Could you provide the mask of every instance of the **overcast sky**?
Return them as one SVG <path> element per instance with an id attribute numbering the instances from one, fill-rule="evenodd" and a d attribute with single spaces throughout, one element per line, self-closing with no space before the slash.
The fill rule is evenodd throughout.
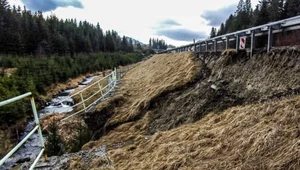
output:
<path id="1" fill-rule="evenodd" d="M 239 0 L 187 0 L 176 2 L 173 0 L 92 0 L 8 0 L 10 5 L 23 6 L 32 11 L 42 10 L 45 17 L 54 13 L 59 19 L 76 18 L 78 22 L 80 20 L 86 20 L 91 23 L 95 24 L 99 22 L 101 27 L 104 31 L 113 29 L 117 31 L 121 36 L 125 35 L 136 39 L 144 43 L 148 43 L 150 37 L 155 38 L 164 39 L 167 44 L 172 44 L 178 46 L 190 43 L 194 40 L 206 39 L 209 35 L 212 26 L 219 27 L 220 24 L 225 21 L 230 14 L 235 12 L 237 4 Z M 252 6 L 254 7 L 258 2 L 258 0 L 252 0 Z"/>

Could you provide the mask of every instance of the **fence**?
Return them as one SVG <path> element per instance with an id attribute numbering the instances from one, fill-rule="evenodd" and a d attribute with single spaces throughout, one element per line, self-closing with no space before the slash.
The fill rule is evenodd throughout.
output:
<path id="1" fill-rule="evenodd" d="M 116 67 L 111 73 L 98 80 L 85 88 L 75 93 L 70 96 L 72 98 L 76 98 L 76 96 L 79 96 L 80 102 L 79 102 L 71 107 L 76 111 L 72 114 L 68 116 L 60 121 L 64 121 L 70 118 L 83 112 L 84 110 L 86 113 L 91 106 L 96 105 L 98 101 L 104 98 L 107 94 L 111 92 L 116 85 L 117 81 L 117 72 Z M 90 95 L 85 95 L 88 97 L 84 97 L 84 93 L 85 92 L 90 89 L 92 89 L 92 94 Z M 68 99 L 66 99 L 58 102 L 57 104 L 62 103 Z M 96 97 L 95 101 L 90 101 L 94 98 L 92 97 Z M 101 94 L 100 97 L 97 97 L 98 94 Z M 105 85 L 103 87 L 103 84 L 107 84 Z"/>
<path id="2" fill-rule="evenodd" d="M 34 161 L 30 168 L 30 170 L 32 170 L 35 166 L 42 155 L 45 149 L 44 141 L 43 139 L 42 132 L 39 119 L 38 116 L 34 99 L 31 92 L 24 94 L 7 100 L 0 102 L 0 107 L 1 107 L 8 104 L 27 97 L 30 96 L 30 100 L 34 117 L 35 123 L 36 125 L 25 138 L 18 143 L 5 157 L 0 160 L 0 166 L 2 166 L 8 158 L 9 158 L 27 141 L 37 130 L 39 136 L 41 145 L 42 147 L 40 152 Z"/>
<path id="3" fill-rule="evenodd" d="M 135 65 L 131 65 L 123 68 L 117 69 L 115 68 L 111 73 L 107 75 L 83 89 L 75 93 L 70 96 L 72 98 L 76 98 L 76 96 L 80 96 L 80 102 L 71 107 L 77 111 L 61 120 L 62 121 L 64 121 L 70 118 L 83 112 L 84 111 L 89 111 L 89 110 L 92 106 L 97 104 L 111 92 L 115 87 L 117 83 L 117 80 L 122 78 L 126 72 L 134 66 Z M 85 92 L 90 89 L 92 89 L 92 93 L 91 95 L 87 94 L 85 99 L 84 91 Z M 94 101 L 88 102 L 89 101 L 93 99 L 93 97 L 96 97 Z M 58 104 L 63 102 L 67 100 L 67 99 L 58 102 Z M 97 94 L 102 94 L 98 97 L 97 98 Z M 81 108 L 77 107 L 81 105 Z M 107 84 L 105 85 L 103 87 L 103 84 Z M 80 108 L 81 109 L 76 109 L 76 108 Z"/>
<path id="4" fill-rule="evenodd" d="M 194 43 L 175 48 L 159 52 L 159 53 L 176 52 L 188 51 L 191 48 L 193 48 L 193 51 L 197 51 L 202 52 L 212 51 L 217 52 L 218 50 L 218 45 L 216 44 L 225 43 L 225 49 L 228 49 L 230 45 L 229 41 L 235 41 L 235 49 L 240 51 L 241 47 L 241 38 L 249 37 L 251 38 L 251 42 L 249 52 L 252 54 L 255 48 L 255 37 L 261 36 L 263 35 L 267 35 L 267 46 L 266 48 L 268 52 L 272 48 L 273 40 L 273 34 L 283 32 L 300 29 L 300 16 L 295 16 L 297 17 L 293 17 L 278 21 L 254 27 L 248 29 L 242 30 L 211 38 Z"/>

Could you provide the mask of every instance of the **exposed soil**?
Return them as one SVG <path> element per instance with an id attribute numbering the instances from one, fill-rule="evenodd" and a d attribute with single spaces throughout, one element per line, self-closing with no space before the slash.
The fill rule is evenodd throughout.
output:
<path id="1" fill-rule="evenodd" d="M 208 53 L 199 55 L 206 67 L 202 69 L 205 73 L 198 82 L 179 91 L 174 92 L 160 98 L 152 104 L 152 112 L 148 129 L 149 134 L 153 134 L 158 131 L 162 131 L 171 129 L 177 127 L 182 124 L 191 123 L 201 119 L 210 112 L 219 113 L 228 108 L 239 105 L 264 102 L 265 101 L 272 100 L 299 94 L 300 79 L 296 78 L 300 76 L 299 53 L 297 48 L 285 48 L 281 49 L 275 49 L 265 56 L 265 53 L 256 55 L 251 58 L 244 53 L 232 53 L 228 54 L 224 53 L 221 57 L 217 57 L 218 54 L 212 53 Z"/>

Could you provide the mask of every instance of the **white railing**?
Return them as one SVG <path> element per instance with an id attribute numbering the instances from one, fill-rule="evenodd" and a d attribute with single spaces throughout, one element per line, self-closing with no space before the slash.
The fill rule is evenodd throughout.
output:
<path id="1" fill-rule="evenodd" d="M 81 109 L 70 115 L 61 120 L 62 121 L 64 121 L 70 118 L 83 112 L 89 111 L 88 110 L 89 108 L 97 103 L 97 101 L 101 100 L 102 99 L 109 93 L 113 90 L 116 85 L 117 79 L 117 72 L 116 67 L 111 73 L 97 81 L 89 85 L 83 89 L 75 93 L 70 96 L 72 98 L 77 95 L 81 95 L 80 96 L 81 101 L 72 106 L 73 110 L 74 109 L 79 106 L 82 105 L 82 109 Z M 98 85 L 98 90 L 91 95 L 89 96 L 88 96 L 85 100 L 83 95 L 85 91 L 96 85 Z M 94 102 L 93 100 L 88 106 L 86 102 L 90 100 L 99 93 L 101 93 L 101 97 L 97 98 Z M 106 81 L 107 79 L 108 83 L 104 86 L 102 87 L 104 81 Z M 65 99 L 60 101 L 57 104 L 62 103 L 68 99 Z M 65 108 L 68 109 L 70 108 Z"/>
<path id="2" fill-rule="evenodd" d="M 29 169 L 32 170 L 35 166 L 42 155 L 45 149 L 44 141 L 43 139 L 42 132 L 39 119 L 38 116 L 35 103 L 34 101 L 34 97 L 33 97 L 31 92 L 29 92 L 27 93 L 13 98 L 0 102 L 0 107 L 1 107 L 8 104 L 27 97 L 30 96 L 30 100 L 34 117 L 35 123 L 36 125 L 27 136 L 16 145 L 5 157 L 0 160 L 0 166 L 2 166 L 8 158 L 9 158 L 27 141 L 37 130 L 40 140 L 41 146 L 42 146 L 41 150 L 38 155 L 35 159 L 33 163 Z"/>

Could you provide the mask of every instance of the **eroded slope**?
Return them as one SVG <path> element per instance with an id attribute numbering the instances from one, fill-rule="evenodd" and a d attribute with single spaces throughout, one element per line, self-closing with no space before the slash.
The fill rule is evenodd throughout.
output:
<path id="1" fill-rule="evenodd" d="M 196 60 L 191 53 L 179 53 L 175 54 L 168 54 L 156 55 L 146 61 L 139 64 L 127 73 L 122 81 L 122 85 L 120 89 L 118 89 L 114 97 L 105 102 L 99 104 L 96 111 L 92 113 L 88 113 L 85 117 L 86 122 L 95 133 L 95 137 L 97 138 L 103 136 L 100 140 L 98 145 L 104 142 L 102 141 L 111 141 L 111 143 L 121 142 L 133 139 L 130 137 L 136 136 L 136 134 L 144 134 L 149 121 L 148 120 L 149 115 L 147 111 L 153 100 L 168 93 L 184 86 L 193 81 L 199 76 L 200 62 Z M 91 142 L 94 144 L 88 144 L 92 146 L 95 145 L 95 142 Z M 103 137 L 108 131 L 110 133 Z"/>

